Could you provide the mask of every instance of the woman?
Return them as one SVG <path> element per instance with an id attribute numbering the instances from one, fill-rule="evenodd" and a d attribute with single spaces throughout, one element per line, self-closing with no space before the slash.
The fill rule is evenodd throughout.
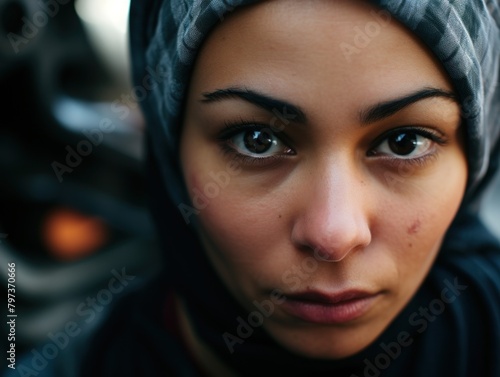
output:
<path id="1" fill-rule="evenodd" d="M 122 302 L 95 341 L 84 363 L 85 375 L 251 376 L 256 375 L 314 376 L 500 376 L 500 246 L 477 218 L 479 201 L 498 164 L 500 90 L 498 84 L 500 47 L 499 6 L 496 1 L 350 1 L 346 0 L 200 1 L 133 1 L 130 27 L 135 84 L 151 92 L 142 104 L 148 123 L 152 208 L 165 251 L 165 273 L 160 280 Z"/>

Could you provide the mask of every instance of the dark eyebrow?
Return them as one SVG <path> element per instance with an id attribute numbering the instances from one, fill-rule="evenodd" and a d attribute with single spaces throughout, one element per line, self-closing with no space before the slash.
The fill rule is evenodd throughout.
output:
<path id="1" fill-rule="evenodd" d="M 225 89 L 220 89 L 202 94 L 204 98 L 201 101 L 205 103 L 209 103 L 216 102 L 227 99 L 242 99 L 274 114 L 280 118 L 298 123 L 307 123 L 307 118 L 304 112 L 297 106 L 291 104 L 287 101 L 271 97 L 253 90 L 242 88 L 229 88 Z"/>
<path id="2" fill-rule="evenodd" d="M 457 97 L 454 93 L 440 89 L 432 88 L 426 88 L 397 99 L 391 100 L 377 104 L 365 110 L 360 112 L 360 118 L 361 124 L 366 125 L 370 124 L 388 117 L 417 102 L 425 99 L 438 97 L 450 99 L 458 103 L 459 102 Z"/>
<path id="3" fill-rule="evenodd" d="M 304 112 L 299 107 L 284 100 L 274 98 L 256 91 L 244 88 L 227 88 L 204 93 L 201 101 L 205 103 L 211 103 L 229 99 L 242 99 L 268 111 L 276 115 L 282 119 L 291 120 L 297 123 L 307 123 L 307 118 Z M 458 103 L 458 97 L 452 92 L 435 88 L 425 88 L 418 91 L 399 98 L 383 102 L 370 107 L 360 112 L 360 121 L 362 125 L 367 125 L 391 116 L 405 108 L 419 101 L 430 98 L 446 98 Z"/>

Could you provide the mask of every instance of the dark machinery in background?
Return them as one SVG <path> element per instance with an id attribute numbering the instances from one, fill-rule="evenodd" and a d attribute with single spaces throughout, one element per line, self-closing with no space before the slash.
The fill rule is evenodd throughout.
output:
<path id="1" fill-rule="evenodd" d="M 109 283 L 114 275 L 123 273 L 134 277 L 127 289 L 146 280 L 158 272 L 160 257 L 147 208 L 142 159 L 143 140 L 142 121 L 133 102 L 124 102 L 124 98 L 131 98 L 129 86 L 118 80 L 97 54 L 75 10 L 74 0 L 0 0 L 0 272 L 2 296 L 2 319 L 6 318 L 7 263 L 16 263 L 15 312 L 18 316 L 16 320 L 16 353 L 18 357 L 36 345 L 49 340 L 48 334 L 57 331 L 70 321 L 90 320 L 90 316 L 79 317 L 78 308 L 90 304 L 87 300 L 101 293 L 100 308 L 110 308 L 115 297 L 109 297 Z M 3 347 L 0 370 L 6 365 Z M 1 346 L 7 343 L 7 336 L 2 335 Z M 1 328 L 8 330 L 3 319 Z"/>

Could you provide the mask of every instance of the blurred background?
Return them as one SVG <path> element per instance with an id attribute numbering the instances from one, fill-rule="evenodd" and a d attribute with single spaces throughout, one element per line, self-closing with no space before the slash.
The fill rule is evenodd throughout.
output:
<path id="1" fill-rule="evenodd" d="M 82 329 L 94 329 L 119 296 L 157 275 L 161 260 L 148 211 L 143 169 L 143 137 L 144 123 L 139 111 L 140 91 L 134 90 L 130 82 L 127 29 L 129 0 L 0 0 L 0 192 L 0 273 L 2 294 L 2 329 L 6 331 L 7 263 L 16 262 L 16 353 L 30 352 L 35 345 L 52 341 L 51 335 L 61 331 L 73 320 Z M 488 192 L 483 212 L 484 219 L 494 232 L 500 235 L 500 176 Z M 0 359 L 0 371 L 7 365 L 3 355 Z M 0 346 L 6 347 L 6 336 L 2 333 Z M 127 282 L 117 285 L 117 274 Z M 109 283 L 114 279 L 115 289 Z"/>
<path id="2" fill-rule="evenodd" d="M 81 330 L 94 328 L 120 295 L 142 284 L 157 273 L 161 262 L 147 206 L 143 168 L 143 120 L 140 114 L 136 95 L 130 83 L 127 31 L 129 0 L 0 0 L 0 273 L 2 296 L 2 327 L 0 371 L 6 366 L 7 324 L 7 263 L 16 263 L 16 353 L 18 358 L 37 344 L 50 341 L 49 335 L 61 330 L 70 321 L 75 321 Z"/>

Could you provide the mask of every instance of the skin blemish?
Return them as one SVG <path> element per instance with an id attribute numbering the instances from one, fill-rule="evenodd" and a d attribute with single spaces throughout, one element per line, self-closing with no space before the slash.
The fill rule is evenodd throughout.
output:
<path id="1" fill-rule="evenodd" d="M 407 230 L 407 231 L 409 235 L 413 235 L 417 233 L 418 233 L 419 230 L 421 226 L 420 220 L 418 218 Z"/>

